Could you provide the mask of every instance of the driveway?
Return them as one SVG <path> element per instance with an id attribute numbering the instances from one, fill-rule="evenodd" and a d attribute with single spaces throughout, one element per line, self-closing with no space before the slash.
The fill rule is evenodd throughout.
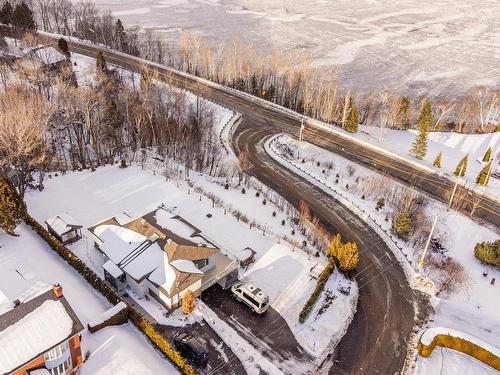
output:
<path id="1" fill-rule="evenodd" d="M 298 343 L 288 325 L 282 316 L 270 306 L 264 314 L 260 315 L 255 313 L 246 305 L 236 300 L 229 289 L 225 290 L 217 284 L 202 293 L 201 297 L 202 301 L 216 313 L 219 318 L 223 320 L 239 333 L 239 335 L 252 345 L 260 352 L 264 355 L 286 374 L 294 373 L 295 374 L 302 373 L 300 367 L 310 366 L 311 357 Z"/>

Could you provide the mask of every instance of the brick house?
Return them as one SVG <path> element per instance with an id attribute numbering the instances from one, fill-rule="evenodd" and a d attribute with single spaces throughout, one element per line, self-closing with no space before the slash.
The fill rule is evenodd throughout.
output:
<path id="1" fill-rule="evenodd" d="M 0 291 L 0 374 L 29 375 L 65 375 L 73 373 L 74 369 L 80 366 L 83 360 L 80 346 L 81 332 L 85 329 L 64 296 L 62 287 L 58 285 L 53 286 L 38 282 L 30 286 L 20 294 L 13 297 L 11 293 L 13 289 L 3 284 Z"/>

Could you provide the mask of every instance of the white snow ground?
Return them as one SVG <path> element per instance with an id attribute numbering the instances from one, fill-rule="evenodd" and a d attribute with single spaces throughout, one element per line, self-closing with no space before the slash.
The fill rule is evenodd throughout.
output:
<path id="1" fill-rule="evenodd" d="M 468 155 L 468 161 L 466 173 L 461 183 L 466 182 L 468 186 L 484 191 L 491 195 L 496 197 L 500 196 L 500 180 L 491 178 L 486 188 L 476 184 L 476 178 L 486 163 L 482 162 L 484 155 L 490 146 L 492 150 L 492 159 L 497 160 L 492 169 L 492 173 L 499 169 L 498 162 L 500 155 L 500 132 L 484 134 L 465 134 L 449 132 L 430 132 L 426 155 L 421 161 L 409 155 L 409 151 L 417 135 L 417 130 L 406 131 L 402 130 L 384 129 L 381 138 L 380 128 L 373 126 L 365 126 L 361 125 L 358 132 L 352 136 L 379 147 L 383 148 L 400 156 L 454 178 L 453 173 L 458 163 L 464 156 Z M 432 163 L 440 151 L 442 154 L 441 169 L 435 168 Z"/>
<path id="2" fill-rule="evenodd" d="M 111 307 L 106 300 L 88 285 L 86 281 L 41 240 L 28 226 L 22 224 L 16 230 L 20 237 L 12 237 L 0 231 L 0 266 L 20 267 L 34 277 L 52 284 L 61 283 L 64 295 L 85 327 L 89 322 L 97 318 Z M 81 368 L 81 374 L 89 375 L 114 373 L 127 375 L 144 374 L 177 374 L 178 372 L 169 361 L 159 355 L 140 332 L 129 323 L 125 325 L 104 329 L 95 334 L 84 331 L 82 339 L 82 355 L 90 350 L 90 357 Z"/>
<path id="3" fill-rule="evenodd" d="M 222 39 L 229 42 L 235 37 L 251 43 L 264 53 L 274 49 L 282 51 L 304 51 L 311 55 L 313 64 L 323 68 L 341 68 L 341 84 L 369 91 L 386 88 L 415 95 L 455 95 L 477 85 L 499 86 L 500 82 L 500 24 L 497 16 L 500 12 L 500 3 L 496 1 L 443 0 L 439 1 L 383 0 L 334 1 L 312 0 L 307 2 L 283 0 L 266 1 L 259 0 L 150 0 L 139 3 L 132 0 L 96 0 L 97 6 L 111 11 L 128 25 L 134 25 L 159 32 L 166 40 L 177 40 L 181 32 L 198 31 L 212 43 Z"/>
<path id="4" fill-rule="evenodd" d="M 455 211 L 447 211 L 443 204 L 433 201 L 427 208 L 426 214 L 430 219 L 439 212 L 439 218 L 435 233 L 439 235 L 447 251 L 446 255 L 452 257 L 464 266 L 470 277 L 468 288 L 463 288 L 444 299 L 436 299 L 437 307 L 429 327 L 438 325 L 463 331 L 476 336 L 500 348 L 500 340 L 498 334 L 500 330 L 500 319 L 498 315 L 498 307 L 500 271 L 495 268 L 481 264 L 474 256 L 473 249 L 477 242 L 497 240 L 498 234 L 493 229 L 475 222 L 469 218 Z M 286 153 L 279 143 L 284 144 L 293 152 L 294 158 L 283 157 L 298 168 L 309 173 L 333 188 L 348 200 L 367 212 L 385 229 L 390 230 L 391 223 L 384 220 L 386 216 L 391 217 L 393 210 L 386 201 L 386 206 L 378 212 L 374 209 L 379 195 L 372 195 L 367 184 L 370 180 L 382 178 L 386 184 L 391 183 L 396 187 L 401 185 L 397 182 L 359 165 L 355 165 L 344 158 L 308 143 L 300 143 L 287 136 L 280 136 L 276 149 L 281 156 Z M 447 373 L 458 374 L 465 368 L 481 368 L 482 364 L 470 358 L 444 349 L 445 360 L 443 362 Z M 441 362 L 436 359 L 440 354 L 439 347 L 428 359 L 418 356 L 417 373 L 422 374 L 432 373 Z M 415 249 L 400 240 L 396 240 L 405 253 L 409 254 L 409 259 L 417 260 L 423 249 Z M 490 285 L 493 278 L 497 279 L 495 285 Z M 339 176 L 339 183 L 335 184 L 337 172 Z M 333 163 L 332 169 L 327 168 L 328 163 Z M 483 272 L 487 272 L 487 276 L 483 276 Z M 365 199 L 360 198 L 364 193 Z M 351 168 L 352 175 L 348 172 Z"/>

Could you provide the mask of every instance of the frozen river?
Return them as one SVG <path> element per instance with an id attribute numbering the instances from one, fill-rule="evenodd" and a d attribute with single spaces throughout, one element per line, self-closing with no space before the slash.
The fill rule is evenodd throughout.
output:
<path id="1" fill-rule="evenodd" d="M 198 31 L 212 41 L 222 38 L 229 40 L 235 36 L 242 40 L 252 42 L 258 49 L 307 50 L 318 67 L 340 67 L 342 84 L 369 90 L 387 88 L 417 95 L 447 95 L 465 91 L 472 86 L 483 85 L 500 87 L 500 0 L 443 0 L 439 1 L 389 0 L 311 0 L 307 1 L 261 0 L 96 0 L 99 6 L 110 10 L 127 24 L 154 29 L 168 39 L 176 39 L 182 31 Z"/>

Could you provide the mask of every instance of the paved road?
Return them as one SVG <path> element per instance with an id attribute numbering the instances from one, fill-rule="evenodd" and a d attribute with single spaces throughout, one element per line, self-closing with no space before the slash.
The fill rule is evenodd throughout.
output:
<path id="1" fill-rule="evenodd" d="M 250 173 L 281 194 L 295 206 L 301 199 L 307 202 L 314 214 L 334 233 L 339 232 L 345 239 L 358 242 L 360 250 L 360 266 L 357 278 L 360 288 L 358 311 L 352 324 L 331 359 L 331 372 L 337 374 L 393 374 L 400 373 L 407 354 L 407 341 L 410 336 L 416 317 L 414 307 L 415 296 L 393 254 L 370 227 L 331 197 L 272 160 L 263 151 L 262 142 L 274 133 L 285 131 L 295 135 L 299 124 L 290 116 L 248 101 L 211 86 L 205 86 L 204 95 L 211 100 L 242 113 L 241 125 L 237 129 L 232 142 L 236 153 L 247 151 L 253 166 Z M 385 157 L 331 136 L 323 146 L 339 153 L 357 162 L 378 168 L 382 165 L 384 171 L 403 181 L 409 178 L 417 183 L 421 181 L 426 191 L 432 194 L 438 190 L 406 165 L 404 170 L 392 170 Z M 193 80 L 171 73 L 166 69 L 156 68 L 161 73 L 161 77 L 174 85 L 196 92 L 199 84 Z M 133 59 L 116 53 L 108 52 L 106 56 L 108 62 L 136 71 L 141 70 L 141 65 Z M 94 57 L 97 52 L 96 47 L 71 45 L 73 51 Z M 311 129 L 305 133 L 306 139 L 316 143 L 321 142 Z M 481 204 L 477 211 L 484 215 L 487 211 Z"/>

